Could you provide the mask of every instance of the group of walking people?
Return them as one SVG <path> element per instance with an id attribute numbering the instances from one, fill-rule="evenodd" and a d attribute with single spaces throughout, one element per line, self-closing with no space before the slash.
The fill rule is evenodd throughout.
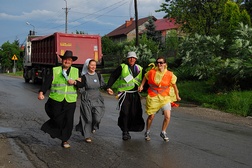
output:
<path id="1" fill-rule="evenodd" d="M 114 83 L 118 80 L 118 107 L 120 111 L 118 119 L 118 125 L 122 132 L 122 138 L 124 141 L 131 139 L 130 132 L 140 132 L 144 130 L 145 124 L 143 117 L 143 111 L 139 92 L 141 92 L 146 84 L 148 84 L 148 94 L 146 98 L 146 112 L 148 116 L 146 123 L 145 140 L 150 141 L 150 127 L 156 113 L 161 110 L 164 117 L 163 123 L 160 135 L 164 141 L 169 141 L 166 131 L 170 121 L 171 113 L 171 102 L 181 100 L 176 83 L 177 78 L 172 72 L 167 70 L 167 64 L 165 58 L 161 57 L 157 58 L 155 67 L 145 73 L 142 67 L 136 63 L 138 58 L 135 52 L 128 52 L 127 61 L 116 68 L 106 84 L 101 74 L 96 73 L 96 61 L 92 59 L 86 59 L 81 74 L 78 69 L 72 66 L 72 63 L 79 58 L 73 55 L 72 51 L 68 50 L 61 57 L 62 61 L 62 65 L 53 68 L 53 71 L 47 75 L 39 91 L 38 99 L 42 101 L 45 97 L 44 94 L 50 89 L 49 97 L 45 105 L 45 110 L 50 119 L 42 125 L 41 130 L 48 134 L 53 138 L 57 138 L 61 140 L 61 145 L 64 149 L 70 147 L 68 140 L 70 139 L 74 125 L 74 114 L 76 107 L 77 97 L 79 92 L 81 97 L 80 114 L 79 122 L 74 129 L 81 132 L 84 137 L 84 140 L 88 143 L 92 142 L 92 134 L 96 132 L 99 128 L 100 123 L 105 111 L 104 100 L 99 89 L 105 89 L 109 95 L 114 95 L 114 91 L 111 89 Z M 170 94 L 171 89 L 175 95 Z"/>

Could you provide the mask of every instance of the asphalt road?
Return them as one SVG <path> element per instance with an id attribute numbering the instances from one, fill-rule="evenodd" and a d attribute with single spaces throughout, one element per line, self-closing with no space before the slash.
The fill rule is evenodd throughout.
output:
<path id="1" fill-rule="evenodd" d="M 0 168 L 30 168 L 34 167 L 43 168 L 68 168 L 89 167 L 120 168 L 135 167 L 144 168 L 148 167 L 153 168 L 214 168 L 218 167 L 223 168 L 252 168 L 252 119 L 236 116 L 211 109 L 207 109 L 189 105 L 183 104 L 178 108 L 174 108 L 172 112 L 172 118 L 167 131 L 170 139 L 168 143 L 163 141 L 159 135 L 160 133 L 163 116 L 159 112 L 155 118 L 151 130 L 151 141 L 147 142 L 144 139 L 144 132 L 131 133 L 132 139 L 124 142 L 121 138 L 121 132 L 117 124 L 118 112 L 116 109 L 117 101 L 114 96 L 104 94 L 106 111 L 99 130 L 93 136 L 93 142 L 90 144 L 84 142 L 83 138 L 78 132 L 74 131 L 70 141 L 71 149 L 63 149 L 60 145 L 60 140 L 52 139 L 40 130 L 41 126 L 48 118 L 44 110 L 44 105 L 47 100 L 39 101 L 37 98 L 38 85 L 26 84 L 22 78 L 18 78 L 10 77 L 0 74 Z M 75 116 L 75 124 L 78 124 L 80 102 L 78 100 Z M 143 108 L 145 100 L 143 98 Z M 144 117 L 146 120 L 146 113 Z"/>

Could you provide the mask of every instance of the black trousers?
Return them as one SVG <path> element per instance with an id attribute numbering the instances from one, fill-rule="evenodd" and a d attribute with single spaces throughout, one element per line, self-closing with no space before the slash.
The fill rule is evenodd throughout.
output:
<path id="1" fill-rule="evenodd" d="M 45 105 L 45 110 L 50 119 L 43 124 L 41 128 L 41 130 L 48 134 L 53 138 L 57 138 L 63 141 L 65 141 L 69 140 L 72 134 L 73 127 L 74 121 L 74 114 L 76 107 L 76 102 L 72 103 L 68 103 L 65 99 L 61 102 L 58 102 L 50 98 L 49 98 Z"/>

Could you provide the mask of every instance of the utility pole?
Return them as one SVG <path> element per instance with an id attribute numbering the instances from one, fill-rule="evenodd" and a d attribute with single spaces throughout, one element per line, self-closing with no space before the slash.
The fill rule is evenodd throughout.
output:
<path id="1" fill-rule="evenodd" d="M 67 7 L 67 2 L 68 1 L 64 0 L 66 3 L 66 8 L 61 8 L 65 10 L 65 33 L 67 33 L 67 29 L 68 17 L 68 11 L 71 9 Z"/>
<path id="2" fill-rule="evenodd" d="M 136 37 L 136 41 L 135 46 L 139 46 L 139 40 L 138 25 L 138 13 L 137 4 L 137 0 L 134 0 L 135 12 L 135 23 Z"/>

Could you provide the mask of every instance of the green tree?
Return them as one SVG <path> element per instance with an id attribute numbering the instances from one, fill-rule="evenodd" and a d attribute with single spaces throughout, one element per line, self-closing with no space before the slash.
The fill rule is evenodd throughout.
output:
<path id="1" fill-rule="evenodd" d="M 121 43 L 115 42 L 112 40 L 107 36 L 103 36 L 101 39 L 102 47 L 102 51 L 103 55 L 107 55 L 116 54 L 118 51 L 119 50 L 121 49 Z M 127 43 L 129 42 L 124 42 Z"/>
<path id="2" fill-rule="evenodd" d="M 147 38 L 152 40 L 158 42 L 161 40 L 161 36 L 160 32 L 156 31 L 156 28 L 154 20 L 152 16 L 151 15 L 148 19 L 148 23 L 145 24 Z"/>
<path id="3" fill-rule="evenodd" d="M 172 30 L 168 32 L 166 37 L 164 49 L 165 51 L 163 52 L 167 54 L 164 55 L 171 56 L 176 56 L 176 55 L 178 48 L 179 42 L 179 38 L 177 34 L 177 31 L 176 30 Z"/>
<path id="4" fill-rule="evenodd" d="M 216 30 L 218 27 L 218 23 L 222 14 L 224 6 L 227 0 L 216 0 L 212 1 L 198 0 L 164 0 L 166 1 L 159 6 L 162 8 L 156 11 L 159 12 L 163 11 L 167 14 L 163 17 L 170 18 L 175 18 L 177 23 L 182 24 L 182 29 L 184 32 L 193 34 L 196 33 L 202 35 L 211 35 L 216 34 Z"/>
<path id="5" fill-rule="evenodd" d="M 226 40 L 225 45 L 225 51 L 223 55 L 224 56 L 227 58 L 229 58 L 233 57 L 233 53 L 228 52 L 228 48 L 232 42 L 233 39 L 235 35 L 235 30 L 238 29 L 239 25 L 239 23 L 242 23 L 246 25 L 250 25 L 250 17 L 244 9 L 241 13 L 238 4 L 230 0 L 228 0 L 224 6 L 223 15 L 222 13 L 221 19 L 219 25 L 219 33 L 223 39 L 224 38 Z"/>
<path id="6" fill-rule="evenodd" d="M 241 16 L 239 7 L 236 3 L 229 0 L 228 0 L 224 6 L 224 8 L 223 13 L 221 17 L 220 24 L 221 27 L 220 32 L 221 36 L 225 37 L 226 36 L 230 36 L 234 30 L 238 28 L 238 26 L 241 21 Z"/>
<path id="7" fill-rule="evenodd" d="M 212 1 L 198 0 L 165 0 L 166 3 L 163 3 L 159 6 L 162 8 L 156 11 L 158 12 L 163 11 L 166 13 L 165 17 L 170 18 L 175 18 L 177 22 L 183 25 L 182 30 L 187 33 L 192 34 L 196 33 L 202 35 L 216 35 L 220 34 L 225 37 L 231 36 L 232 31 L 238 27 L 238 23 L 242 22 L 245 24 L 251 25 L 250 17 L 246 10 L 240 10 L 239 5 L 242 4 L 238 1 L 226 0 L 216 0 Z"/>
<path id="8" fill-rule="evenodd" d="M 76 34 L 88 34 L 83 31 L 80 31 L 76 30 Z"/>
<path id="9" fill-rule="evenodd" d="M 240 17 L 240 22 L 249 25 L 247 26 L 251 26 L 251 17 L 246 10 L 242 10 L 241 15 L 240 13 L 241 19 Z"/>
<path id="10" fill-rule="evenodd" d="M 1 47 L 0 53 L 2 70 L 5 71 L 9 70 L 10 71 L 13 67 L 14 65 L 14 61 L 10 59 L 12 58 L 15 53 L 16 57 L 17 55 L 18 61 L 15 62 L 16 64 L 16 68 L 19 70 L 23 69 L 22 68 L 22 59 L 20 57 L 20 51 L 21 53 L 19 46 L 18 47 L 19 42 L 17 41 L 13 41 L 15 42 L 11 43 L 8 41 L 4 43 L 3 43 Z"/>
<path id="11" fill-rule="evenodd" d="M 243 2 L 241 4 L 241 9 L 245 9 L 249 15 L 250 17 L 252 19 L 252 1 L 250 0 L 242 0 Z M 251 19 L 251 21 L 252 23 L 252 21 Z"/>
<path id="12" fill-rule="evenodd" d="M 124 59 L 124 55 L 123 50 L 125 46 L 131 44 L 131 42 L 126 42 L 128 41 L 122 42 L 116 42 L 112 40 L 107 36 L 103 36 L 102 39 L 102 46 L 103 58 L 105 67 L 117 66 L 118 64 L 122 63 Z"/>
<path id="13" fill-rule="evenodd" d="M 139 44 L 143 45 L 141 46 L 145 46 L 149 49 L 150 49 L 151 52 L 153 57 L 156 58 L 157 58 L 160 52 L 160 47 L 159 43 L 161 41 L 157 41 L 159 42 L 153 40 L 154 39 L 149 39 L 146 34 L 144 34 L 140 37 L 139 42 Z"/>

